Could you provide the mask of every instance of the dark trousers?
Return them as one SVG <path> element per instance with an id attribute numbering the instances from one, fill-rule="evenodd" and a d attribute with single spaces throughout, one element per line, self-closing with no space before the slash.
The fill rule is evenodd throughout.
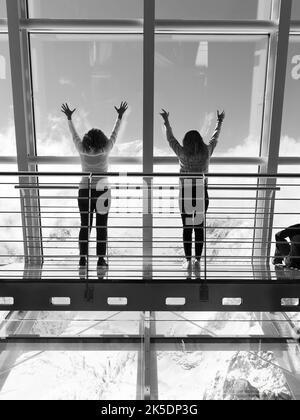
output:
<path id="1" fill-rule="evenodd" d="M 204 222 L 197 224 L 197 217 L 195 218 L 196 223 L 192 223 L 193 213 L 190 213 L 188 209 L 190 204 L 191 206 L 196 207 L 197 200 L 199 200 L 199 192 L 194 182 L 189 186 L 187 187 L 183 180 L 180 186 L 181 190 L 180 199 L 180 207 L 181 215 L 183 226 L 183 239 L 185 255 L 187 260 L 191 260 L 192 254 L 193 232 L 195 233 L 195 255 L 196 259 L 200 259 L 202 255 L 203 251 L 204 243 Z M 207 184 L 205 187 L 205 212 L 206 214 L 209 206 L 209 198 Z M 187 201 L 190 201 L 188 206 Z"/>
<path id="2" fill-rule="evenodd" d="M 97 257 L 102 258 L 106 257 L 107 247 L 107 228 L 109 211 L 110 199 L 108 198 L 109 192 L 107 189 L 104 191 L 98 191 L 93 189 L 90 191 L 87 189 L 79 189 L 78 204 L 80 212 L 81 226 L 79 237 L 79 241 L 80 257 L 88 257 L 88 242 L 93 224 L 94 213 L 96 214 L 97 248 Z M 107 208 L 106 212 L 101 210 Z"/>

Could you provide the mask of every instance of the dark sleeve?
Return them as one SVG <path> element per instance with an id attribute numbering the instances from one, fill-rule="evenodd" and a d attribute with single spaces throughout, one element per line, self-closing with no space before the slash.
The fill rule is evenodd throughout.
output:
<path id="1" fill-rule="evenodd" d="M 280 241 L 284 241 L 288 238 L 292 238 L 293 236 L 298 235 L 300 234 L 300 225 L 298 224 L 296 225 L 294 225 L 276 234 L 276 240 Z"/>

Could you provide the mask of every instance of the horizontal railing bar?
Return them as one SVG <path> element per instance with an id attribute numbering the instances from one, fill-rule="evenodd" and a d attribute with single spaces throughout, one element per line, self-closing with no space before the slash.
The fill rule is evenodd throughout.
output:
<path id="1" fill-rule="evenodd" d="M 212 186 L 208 186 L 210 190 L 216 190 L 229 191 L 233 190 L 242 191 L 281 191 L 280 187 L 262 187 L 232 186 L 234 187 L 226 186 L 220 186 L 216 187 Z M 78 186 L 63 186 L 65 185 L 57 186 L 47 186 L 33 185 L 27 186 L 17 185 L 14 189 L 27 190 L 58 190 L 56 189 L 63 190 L 78 190 Z M 137 186 L 139 187 L 123 185 L 125 186 L 112 187 L 116 190 L 121 190 L 127 191 L 133 189 L 137 191 L 148 191 L 154 189 L 151 187 L 147 187 Z M 130 199 L 141 199 L 144 197 L 130 197 Z M 120 199 L 128 197 L 117 197 Z M 167 191 L 168 186 L 164 187 Z M 165 199 L 169 198 L 164 196 L 163 198 Z M 165 193 L 166 191 L 160 191 Z M 154 199 L 159 197 L 153 197 Z"/>
<path id="2" fill-rule="evenodd" d="M 153 178 L 170 178 L 174 177 L 181 178 L 196 178 L 200 179 L 203 177 L 203 173 L 184 173 L 172 172 L 168 173 L 164 172 L 157 172 L 152 174 L 140 172 L 127 172 L 126 174 L 121 172 L 90 173 L 82 172 L 31 172 L 0 172 L 0 176 L 4 176 L 39 177 L 45 176 L 50 177 L 55 177 L 59 176 L 64 177 L 80 176 L 91 177 L 105 177 L 103 178 L 112 177 L 130 177 Z M 300 173 L 296 174 L 288 173 L 271 174 L 265 173 L 264 174 L 260 173 L 209 173 L 204 176 L 207 178 L 266 178 L 274 179 L 287 178 L 300 178 Z"/>
<path id="3" fill-rule="evenodd" d="M 20 19 L 20 27 L 31 32 L 47 33 L 50 32 L 68 32 L 66 33 L 78 32 L 82 33 L 86 31 L 89 32 L 98 33 L 126 33 L 143 34 L 143 19 L 121 20 L 123 19 L 115 20 L 75 19 Z"/>
<path id="4" fill-rule="evenodd" d="M 224 201 L 228 200 L 232 201 L 236 200 L 243 201 L 256 201 L 256 196 L 250 197 L 236 197 L 209 197 L 213 200 Z M 31 199 L 50 200 L 78 200 L 78 197 L 49 196 L 45 197 L 41 196 L 30 196 Z M 300 198 L 277 198 L 276 201 L 300 201 Z M 163 210 L 170 209 L 170 206 L 154 206 L 153 209 L 156 210 Z M 0 195 L 0 199 L 5 200 L 20 200 L 20 197 L 1 197 Z M 270 201 L 270 198 L 260 198 L 259 201 Z M 126 206 L 126 208 L 131 209 L 135 209 L 137 206 Z M 87 197 L 83 197 L 79 200 L 87 200 Z M 123 197 L 118 200 L 125 200 Z M 191 199 L 191 197 L 186 197 L 186 199 Z M 27 206 L 27 208 L 32 208 L 31 206 Z M 142 197 L 139 201 L 143 201 Z M 120 208 L 122 207 L 117 207 Z"/>
<path id="5" fill-rule="evenodd" d="M 155 22 L 155 29 L 156 33 L 193 33 L 241 34 L 254 35 L 258 34 L 267 35 L 272 33 L 278 30 L 278 25 L 274 22 L 267 20 L 216 20 L 212 21 L 206 20 L 163 20 L 157 19 Z M 64 19 L 38 19 L 20 19 L 20 27 L 29 31 L 42 33 L 55 32 L 81 33 L 85 32 L 114 33 L 125 32 L 143 34 L 143 19 L 127 20 Z"/>
<path id="6" fill-rule="evenodd" d="M 261 165 L 267 162 L 264 158 L 254 157 L 236 157 L 224 156 L 222 157 L 214 157 L 210 160 L 212 165 Z M 46 164 L 69 165 L 80 165 L 80 158 L 75 156 L 70 156 L 66 157 L 60 156 L 38 156 L 36 157 L 32 156 L 28 158 L 31 163 Z M 126 165 L 130 164 L 135 165 L 142 165 L 142 157 L 135 158 L 126 156 L 122 157 L 115 157 L 113 155 L 110 159 L 111 164 Z M 154 165 L 178 165 L 178 161 L 176 157 L 170 156 L 168 157 L 154 157 Z M 284 157 L 279 157 L 279 165 L 291 166 L 300 164 L 300 157 L 294 156 L 286 156 Z M 0 159 L 0 164 L 16 164 L 18 159 L 14 156 L 2 156 Z"/>
<path id="7" fill-rule="evenodd" d="M 251 229 L 252 230 L 263 230 L 264 227 L 253 226 L 244 227 L 246 226 L 239 227 L 241 226 L 223 226 L 218 227 L 213 226 L 211 227 L 206 227 L 209 229 L 232 229 L 237 230 L 235 229 L 247 230 Z M 70 226 L 71 225 L 65 226 L 42 225 L 42 228 L 48 229 L 52 229 L 57 228 L 57 229 L 64 228 L 70 229 L 75 228 L 73 229 L 77 229 L 80 227 L 87 228 L 91 226 L 80 226 L 76 225 Z M 173 226 L 145 226 L 143 227 L 157 229 L 155 230 L 166 229 L 170 230 L 173 229 L 177 229 L 179 228 L 178 224 Z M 144 226 L 127 226 L 121 225 L 123 226 L 108 226 L 109 229 L 139 229 Z M 22 228 L 22 225 L 0 225 L 0 229 L 9 228 L 9 229 L 16 228 Z M 273 227 L 273 229 L 278 230 L 282 230 L 286 229 L 286 225 L 282 227 Z M 101 225 L 97 225 L 98 228 L 107 228 L 107 226 Z"/>

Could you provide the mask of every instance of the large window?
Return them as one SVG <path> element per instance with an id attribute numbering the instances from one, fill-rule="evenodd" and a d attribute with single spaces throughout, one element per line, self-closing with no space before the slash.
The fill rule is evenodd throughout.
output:
<path id="1" fill-rule="evenodd" d="M 272 0 L 199 0 L 156 0 L 157 18 L 161 19 L 214 20 L 238 20 L 247 19 L 251 20 L 258 19 L 265 20 L 270 19 Z"/>
<path id="2" fill-rule="evenodd" d="M 31 43 L 37 142 L 37 155 L 51 155 L 55 156 L 68 155 L 77 155 L 68 130 L 67 123 L 60 109 L 61 103 L 68 102 L 77 109 L 74 122 L 81 137 L 93 127 L 102 129 L 109 137 L 117 116 L 114 106 L 119 105 L 122 100 L 128 101 L 130 108 L 123 122 L 118 142 L 113 152 L 114 155 L 129 156 L 141 156 L 142 150 L 142 94 L 143 75 L 142 70 L 142 37 L 134 35 L 123 36 L 113 35 L 31 35 Z"/>
<path id="3" fill-rule="evenodd" d="M 293 20 L 299 20 L 300 18 L 300 2 L 297 0 L 293 0 L 292 17 Z"/>
<path id="4" fill-rule="evenodd" d="M 13 113 L 12 88 L 11 83 L 10 63 L 8 38 L 7 34 L 0 34 L 0 89 L 1 93 L 0 110 L 0 155 L 14 156 L 16 153 L 15 141 Z"/>
<path id="5" fill-rule="evenodd" d="M 186 132 L 193 129 L 200 130 L 206 141 L 210 139 L 216 124 L 216 111 L 226 109 L 226 119 L 223 129 L 220 143 L 216 151 L 216 155 L 241 156 L 258 156 L 260 147 L 264 101 L 268 41 L 267 37 L 255 36 L 215 36 L 179 35 L 158 35 L 156 39 L 156 57 L 155 102 L 157 115 L 162 107 L 168 109 L 171 114 L 171 121 L 175 136 L 182 140 Z M 158 114 L 155 120 L 155 155 L 169 155 L 173 154 L 166 142 L 165 135 Z"/>
<path id="6" fill-rule="evenodd" d="M 78 0 L 29 0 L 29 9 L 31 17 L 37 18 L 78 19 L 135 19 L 143 17 L 143 1 L 139 0 L 84 0 L 86 1 Z"/>
<path id="7" fill-rule="evenodd" d="M 0 19 L 6 18 L 6 6 L 5 2 L 6 4 L 5 0 L 0 0 Z"/>
<path id="8" fill-rule="evenodd" d="M 284 109 L 282 132 L 282 138 L 280 152 L 281 156 L 300 156 L 300 126 L 299 121 L 300 111 L 298 106 L 300 95 L 300 36 L 295 36 L 290 37 L 290 42 L 288 58 L 288 65 L 286 81 L 286 87 Z"/>

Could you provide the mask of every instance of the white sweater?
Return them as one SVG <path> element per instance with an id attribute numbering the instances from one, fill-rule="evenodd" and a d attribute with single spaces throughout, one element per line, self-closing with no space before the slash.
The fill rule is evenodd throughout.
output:
<path id="1" fill-rule="evenodd" d="M 117 139 L 117 138 L 121 123 L 121 119 L 118 118 L 115 124 L 113 131 L 109 140 L 106 146 L 100 151 L 96 154 L 90 154 L 86 153 L 83 149 L 82 140 L 78 134 L 71 119 L 68 122 L 69 128 L 76 148 L 80 155 L 82 170 L 83 172 L 92 173 L 105 173 L 108 171 L 109 163 L 108 161 L 109 155 Z M 101 187 L 108 183 L 107 177 L 94 177 L 91 186 L 93 189 L 97 189 L 97 185 L 101 180 Z M 80 183 L 79 189 L 88 189 L 89 182 L 87 177 L 83 177 Z"/>

